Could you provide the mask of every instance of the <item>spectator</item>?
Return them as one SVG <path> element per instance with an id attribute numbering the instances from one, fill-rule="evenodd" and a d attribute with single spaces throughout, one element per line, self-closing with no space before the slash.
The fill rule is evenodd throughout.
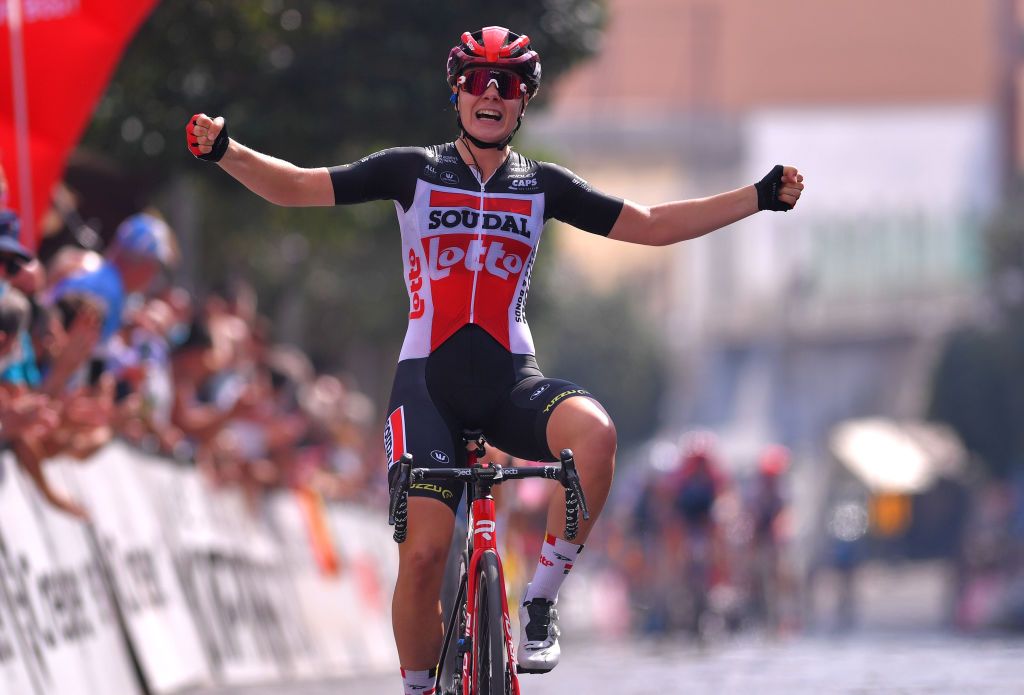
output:
<path id="1" fill-rule="evenodd" d="M 228 366 L 227 353 L 216 348 L 208 328 L 202 321 L 196 320 L 191 325 L 187 336 L 183 343 L 174 348 L 171 359 L 175 397 L 171 415 L 173 423 L 189 437 L 196 448 L 210 447 L 224 426 L 238 413 L 251 404 L 250 396 L 236 398 L 228 407 L 220 408 L 214 401 L 211 387 L 215 376 Z"/>

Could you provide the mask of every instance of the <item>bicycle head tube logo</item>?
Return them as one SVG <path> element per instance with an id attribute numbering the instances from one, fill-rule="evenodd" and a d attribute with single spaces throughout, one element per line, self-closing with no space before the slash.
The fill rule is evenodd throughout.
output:
<path id="1" fill-rule="evenodd" d="M 474 529 L 474 534 L 482 535 L 485 540 L 490 541 L 494 540 L 494 534 L 496 530 L 496 523 L 492 520 L 483 519 L 475 522 Z"/>
<path id="2" fill-rule="evenodd" d="M 450 458 L 445 452 L 438 450 L 433 450 L 431 453 L 431 457 L 437 462 L 443 464 L 447 464 L 450 462 Z"/>

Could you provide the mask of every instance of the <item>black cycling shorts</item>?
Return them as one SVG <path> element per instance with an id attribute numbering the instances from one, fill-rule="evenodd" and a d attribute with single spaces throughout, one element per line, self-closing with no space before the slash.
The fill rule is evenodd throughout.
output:
<path id="1" fill-rule="evenodd" d="M 413 467 L 457 467 L 467 465 L 467 452 L 460 435 L 464 429 L 481 429 L 490 443 L 514 457 L 532 461 L 554 461 L 558 458 L 549 450 L 546 435 L 547 422 L 556 405 L 570 397 L 591 395 L 588 391 L 568 381 L 543 377 L 534 356 L 510 353 L 478 325 L 466 324 L 427 357 L 399 361 L 388 408 L 389 415 L 385 429 L 385 451 L 389 468 L 406 452 L 413 454 Z M 455 481 L 431 481 L 412 484 L 410 495 L 438 499 L 456 512 L 465 484 Z"/>

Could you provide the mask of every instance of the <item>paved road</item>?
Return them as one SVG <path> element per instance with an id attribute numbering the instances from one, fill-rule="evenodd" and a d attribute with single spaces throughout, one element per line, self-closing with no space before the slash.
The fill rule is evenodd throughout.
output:
<path id="1" fill-rule="evenodd" d="M 769 643 L 748 636 L 702 649 L 680 642 L 604 643 L 596 645 L 568 644 L 561 666 L 546 676 L 523 676 L 523 695 L 562 695 L 569 692 L 624 695 L 715 694 L 799 695 L 842 694 L 959 695 L 982 692 L 986 695 L 1024 695 L 1024 639 L 998 638 L 969 638 L 938 634 L 889 632 L 876 634 L 862 633 L 848 637 L 803 637 Z M 209 691 L 194 695 L 398 695 L 402 690 L 396 675 L 315 684 Z"/>

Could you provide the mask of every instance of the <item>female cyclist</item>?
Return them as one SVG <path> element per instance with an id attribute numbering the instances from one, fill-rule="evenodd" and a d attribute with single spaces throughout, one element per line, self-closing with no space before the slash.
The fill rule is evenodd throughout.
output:
<path id="1" fill-rule="evenodd" d="M 401 230 L 405 280 L 410 300 L 408 328 L 399 359 L 386 422 L 385 447 L 389 467 L 408 451 L 418 466 L 450 466 L 466 460 L 459 434 L 465 428 L 481 429 L 496 446 L 522 459 L 553 461 L 564 447 L 573 449 L 593 516 L 581 525 L 575 544 L 564 540 L 564 495 L 554 494 L 549 507 L 546 542 L 520 612 L 522 633 L 517 655 L 520 671 L 545 672 L 556 666 L 560 655 L 554 606 L 557 595 L 608 495 L 614 468 L 616 433 L 610 416 L 586 389 L 569 382 L 545 377 L 538 366 L 524 308 L 532 268 L 545 221 L 552 217 L 591 233 L 631 243 L 660 246 L 699 237 L 765 209 L 786 211 L 797 203 L 804 185 L 796 168 L 777 166 L 759 183 L 707 198 L 646 206 L 601 193 L 563 167 L 526 158 L 508 147 L 541 80 L 541 64 L 527 37 L 493 25 L 464 35 L 447 57 L 447 79 L 460 130 L 457 140 L 439 145 L 385 149 L 350 165 L 306 169 L 255 151 L 229 138 L 224 118 L 197 114 L 186 127 L 189 150 L 198 158 L 212 161 L 266 201 L 285 206 L 325 206 L 385 199 L 394 200 Z M 457 485 L 414 484 L 409 501 L 409 538 L 400 548 L 400 567 L 393 600 L 393 624 L 406 693 L 429 694 L 442 637 L 438 597 L 461 490 Z"/>

